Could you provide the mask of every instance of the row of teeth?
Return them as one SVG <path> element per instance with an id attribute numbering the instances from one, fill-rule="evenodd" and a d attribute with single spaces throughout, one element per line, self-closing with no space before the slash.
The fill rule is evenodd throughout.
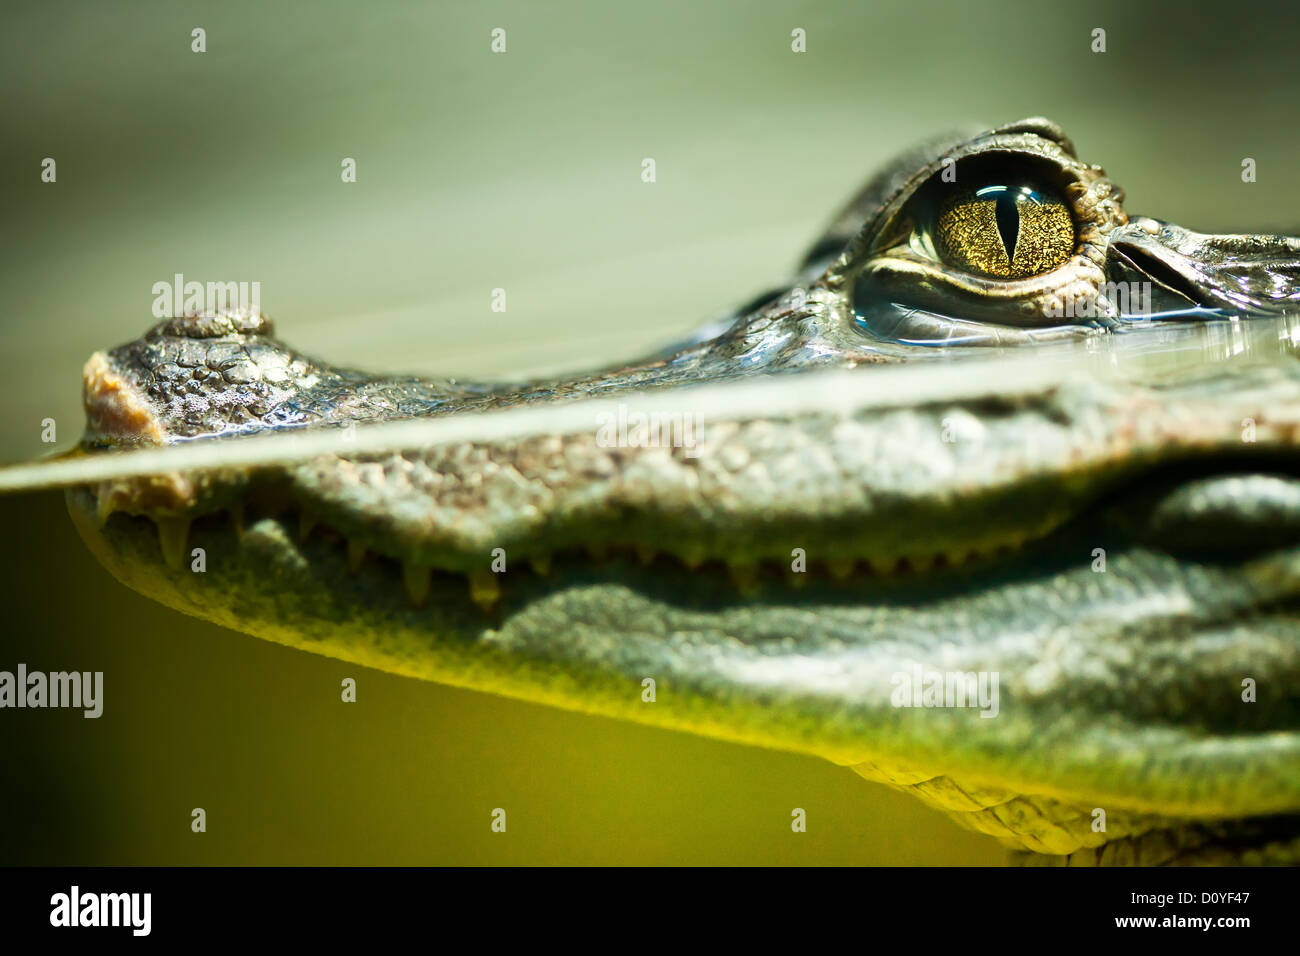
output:
<path id="1" fill-rule="evenodd" d="M 835 558 L 808 562 L 806 572 L 794 571 L 789 563 L 765 562 L 740 562 L 712 559 L 723 566 L 740 596 L 751 597 L 760 592 L 762 578 L 767 571 L 778 569 L 788 585 L 797 588 L 805 585 L 818 567 L 835 582 L 847 582 L 856 575 L 899 576 L 958 566 L 1014 551 L 1015 545 L 1007 544 L 992 548 L 903 557 Z M 180 569 L 188 556 L 188 541 L 192 519 L 188 517 L 152 518 L 157 528 L 163 560 L 171 568 Z M 619 554 L 632 554 L 646 567 L 662 557 L 672 559 L 693 571 L 711 561 L 703 555 L 683 555 L 642 546 L 617 550 L 599 543 L 587 546 L 586 555 L 599 564 Z M 485 568 L 461 573 L 467 580 L 471 599 L 485 611 L 493 610 L 501 598 L 500 574 Z M 332 532 L 346 542 L 348 569 L 358 574 L 371 549 L 324 525 L 306 511 L 298 511 L 298 539 L 303 542 L 318 528 Z M 434 567 L 402 561 L 402 577 L 409 603 L 415 608 L 423 607 L 431 591 Z M 551 575 L 551 554 L 538 554 L 525 558 L 534 573 L 542 577 Z M 230 508 L 229 515 L 240 537 L 246 528 L 243 504 Z M 113 510 L 100 501 L 99 516 L 101 526 Z"/>

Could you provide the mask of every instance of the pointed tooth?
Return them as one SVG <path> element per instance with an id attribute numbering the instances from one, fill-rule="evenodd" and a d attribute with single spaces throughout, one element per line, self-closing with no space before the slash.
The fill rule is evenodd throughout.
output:
<path id="1" fill-rule="evenodd" d="M 498 575 L 490 570 L 477 569 L 469 572 L 469 583 L 471 599 L 485 611 L 490 612 L 499 601 L 501 593 Z"/>
<path id="2" fill-rule="evenodd" d="M 893 574 L 898 564 L 898 558 L 877 556 L 868 558 L 867 562 L 875 573 L 883 575 Z"/>
<path id="3" fill-rule="evenodd" d="M 759 592 L 759 577 L 757 564 L 750 562 L 728 562 L 728 570 L 733 584 L 740 593 L 745 596 L 752 596 Z"/>
<path id="4" fill-rule="evenodd" d="M 703 564 L 705 559 L 705 555 L 703 551 L 695 548 L 687 548 L 680 553 L 680 561 L 690 570 L 695 570 Z"/>
<path id="5" fill-rule="evenodd" d="M 347 562 L 349 571 L 354 574 L 359 571 L 364 561 L 367 551 L 366 546 L 360 542 L 355 540 L 349 539 L 347 543 Z"/>
<path id="6" fill-rule="evenodd" d="M 418 608 L 422 607 L 427 600 L 431 589 L 432 567 L 416 564 L 408 561 L 403 563 L 403 578 L 408 600 L 413 607 Z"/>
<path id="7" fill-rule="evenodd" d="M 117 510 L 113 501 L 113 497 L 108 490 L 104 490 L 97 496 L 96 510 L 98 523 L 102 527 L 113 512 Z"/>
<path id="8" fill-rule="evenodd" d="M 191 519 L 183 518 L 161 518 L 157 520 L 162 555 L 165 563 L 172 569 L 178 569 L 183 566 Z"/>
<path id="9" fill-rule="evenodd" d="M 309 536 L 318 523 L 316 517 L 305 510 L 299 512 L 299 528 L 298 533 L 300 541 L 305 541 Z"/>
<path id="10" fill-rule="evenodd" d="M 546 577 L 550 575 L 551 571 L 551 556 L 548 552 L 531 556 L 528 560 L 533 570 L 538 576 Z"/>
<path id="11" fill-rule="evenodd" d="M 908 562 L 914 572 L 928 572 L 934 565 L 936 559 L 934 555 L 921 555 L 908 558 Z"/>
<path id="12" fill-rule="evenodd" d="M 635 549 L 638 559 L 642 565 L 648 565 L 652 564 L 656 556 L 656 550 L 651 546 L 643 543 L 635 545 Z"/>
<path id="13" fill-rule="evenodd" d="M 850 578 L 853 574 L 857 562 L 851 558 L 832 558 L 826 560 L 826 566 L 831 577 L 838 581 L 844 581 Z"/>

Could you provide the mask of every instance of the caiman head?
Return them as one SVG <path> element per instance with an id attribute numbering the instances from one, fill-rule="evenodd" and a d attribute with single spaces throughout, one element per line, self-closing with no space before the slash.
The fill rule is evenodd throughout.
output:
<path id="1" fill-rule="evenodd" d="M 1278 236 L 1210 236 L 1124 211 L 1121 191 L 1049 121 L 1034 119 L 910 152 L 867 183 L 805 260 L 799 277 L 698 338 L 637 364 L 559 381 L 494 386 L 364 375 L 307 358 L 278 341 L 263 316 L 237 311 L 174 318 L 86 364 L 87 451 L 133 451 L 82 458 L 68 497 L 72 516 L 95 554 L 121 581 L 181 611 L 274 641 L 403 674 L 824 757 L 914 793 L 1016 849 L 1074 862 L 1281 862 L 1300 850 L 1300 367 L 1287 350 L 1300 333 L 1286 312 L 1299 298 L 1300 239 Z"/>

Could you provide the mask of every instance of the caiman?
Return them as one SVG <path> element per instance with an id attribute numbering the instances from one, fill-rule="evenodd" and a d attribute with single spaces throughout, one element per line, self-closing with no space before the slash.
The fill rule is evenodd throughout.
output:
<path id="1" fill-rule="evenodd" d="M 126 585 L 185 613 L 269 640 L 391 672 L 753 744 L 817 755 L 914 794 L 1033 861 L 1077 864 L 1280 863 L 1300 859 L 1300 388 L 1300 326 L 1288 314 L 1300 297 L 1300 239 L 1271 235 L 1208 235 L 1124 211 L 1122 191 L 1049 120 L 1031 119 L 988 131 L 947 136 L 900 156 L 852 198 L 789 281 L 691 339 L 638 363 L 560 380 L 496 385 L 369 375 L 306 357 L 278 340 L 265 316 L 237 309 L 181 315 L 86 363 L 86 432 L 76 458 L 39 465 L 44 483 L 66 485 L 71 516 L 96 557 Z"/>

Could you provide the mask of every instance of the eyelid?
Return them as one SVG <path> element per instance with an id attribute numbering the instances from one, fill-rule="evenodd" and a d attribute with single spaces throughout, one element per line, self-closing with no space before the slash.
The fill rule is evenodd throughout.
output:
<path id="1" fill-rule="evenodd" d="M 941 262 L 937 249 L 935 248 L 932 229 L 920 229 L 914 228 L 907 241 L 908 248 L 920 255 Z"/>

